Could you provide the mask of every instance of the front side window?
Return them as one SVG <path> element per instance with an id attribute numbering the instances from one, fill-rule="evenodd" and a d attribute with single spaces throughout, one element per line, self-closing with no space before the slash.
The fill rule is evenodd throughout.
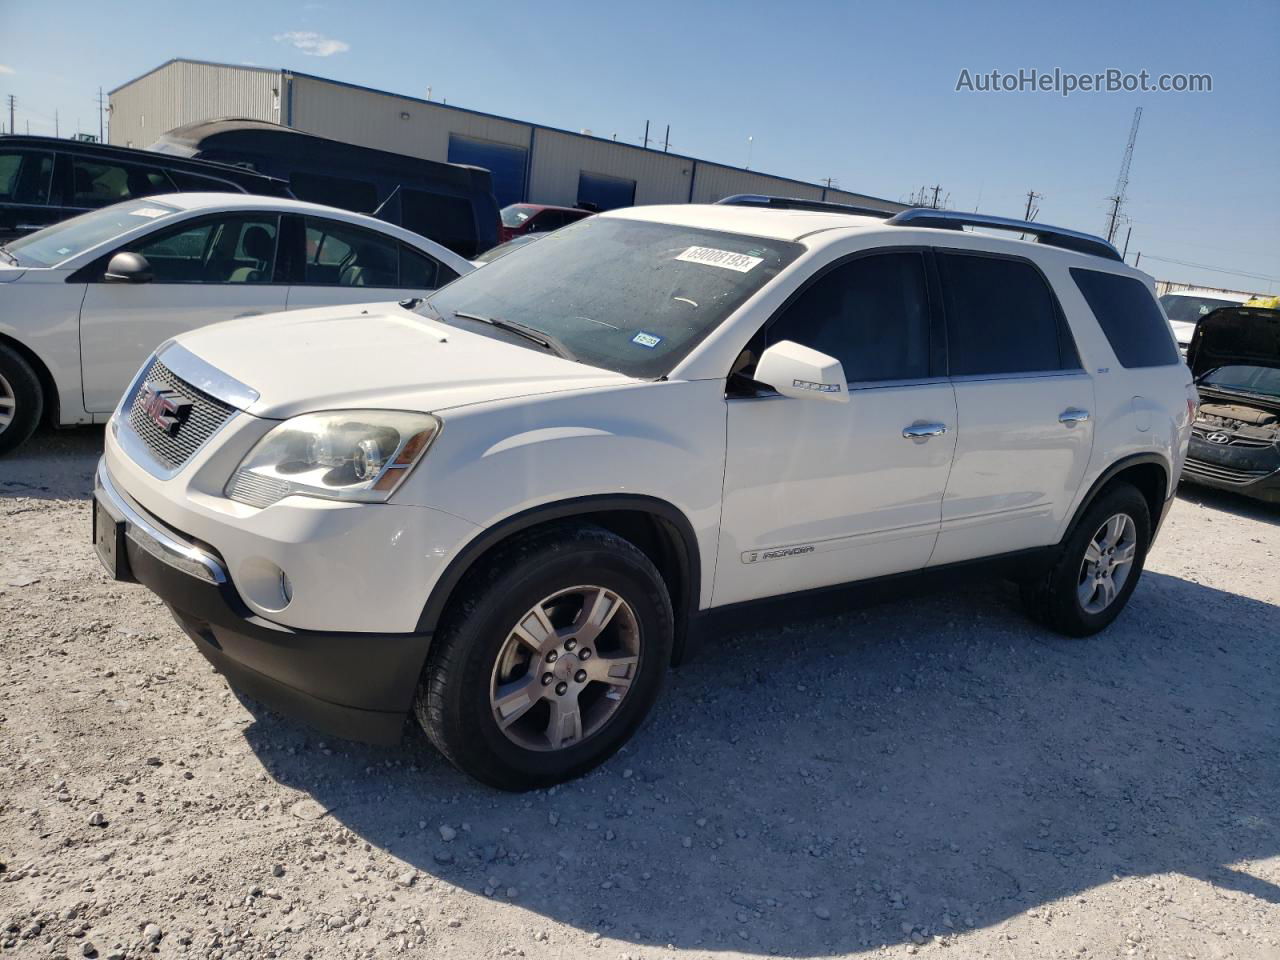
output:
<path id="1" fill-rule="evenodd" d="M 151 266 L 155 283 L 218 283 L 247 284 L 272 282 L 274 273 L 278 219 L 275 215 L 204 218 L 148 237 L 130 245 L 129 249 L 143 255 Z"/>
<path id="2" fill-rule="evenodd" d="M 1137 279 L 1093 270 L 1073 268 L 1069 272 L 1088 304 L 1122 366 L 1136 368 L 1178 364 L 1180 358 L 1167 324 L 1154 298 L 1145 285 Z"/>
<path id="3" fill-rule="evenodd" d="M 420 309 L 448 323 L 534 349 L 540 348 L 484 323 L 456 315 L 462 312 L 516 323 L 553 338 L 574 360 L 637 377 L 658 377 L 665 374 L 754 293 L 767 284 L 801 252 L 801 246 L 789 242 L 637 220 L 597 217 L 583 220 L 531 242 L 515 256 L 503 256 L 445 286 Z"/>
<path id="4" fill-rule="evenodd" d="M 150 223 L 159 222 L 178 213 L 177 208 L 150 200 L 123 203 L 77 216 L 34 232 L 9 243 L 6 249 L 17 258 L 19 266 L 42 267 L 53 266 L 110 240 L 125 232 Z"/>
<path id="5" fill-rule="evenodd" d="M 786 339 L 807 346 L 841 361 L 847 382 L 917 379 L 929 376 L 930 344 L 930 314 L 923 257 L 920 253 L 903 252 L 860 257 L 832 269 L 806 289 L 769 328 L 766 340 L 770 345 Z"/>
<path id="6" fill-rule="evenodd" d="M 54 158 L 52 152 L 19 150 L 15 151 L 0 151 L 0 202 L 39 205 L 47 204 L 49 200 Z"/>
<path id="7" fill-rule="evenodd" d="M 174 187 L 162 170 L 131 164 L 73 158 L 72 163 L 73 188 L 71 205 L 79 207 L 98 207 L 116 203 L 125 200 L 174 191 Z"/>
<path id="8" fill-rule="evenodd" d="M 1054 296 L 1043 276 L 1030 264 L 1022 260 L 939 251 L 937 260 L 947 318 L 949 371 L 952 376 L 989 375 L 1054 371 L 1079 367 L 1073 343 L 1059 320 L 1060 311 Z"/>
<path id="9" fill-rule="evenodd" d="M 398 287 L 400 255 L 397 241 L 377 233 L 337 221 L 306 217 L 306 253 L 304 265 L 304 283 L 311 285 L 326 285 L 372 287 Z"/>

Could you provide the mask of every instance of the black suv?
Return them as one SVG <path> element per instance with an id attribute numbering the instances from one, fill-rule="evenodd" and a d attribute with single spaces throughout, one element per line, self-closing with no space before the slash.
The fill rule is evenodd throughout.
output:
<path id="1" fill-rule="evenodd" d="M 148 195 L 181 192 L 230 192 L 289 197 L 293 196 L 286 182 L 229 164 L 167 156 L 149 151 L 90 142 L 37 136 L 13 135 L 0 136 L 0 243 L 96 208 Z"/>

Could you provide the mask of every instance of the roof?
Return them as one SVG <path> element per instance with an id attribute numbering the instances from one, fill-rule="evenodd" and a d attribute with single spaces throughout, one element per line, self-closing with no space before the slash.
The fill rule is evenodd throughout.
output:
<path id="1" fill-rule="evenodd" d="M 333 85 L 368 92 L 474 116 L 498 120 L 587 140 L 611 144 L 628 150 L 658 153 L 648 148 L 582 132 L 457 106 L 400 93 L 282 68 L 275 69 L 185 58 L 172 58 L 158 66 L 110 90 L 110 96 L 174 63 L 184 63 L 238 70 L 274 73 L 284 78 L 299 77 Z M 827 187 L 823 184 L 804 181 L 759 170 L 752 170 L 726 163 L 663 150 L 661 155 L 779 181 L 787 182 L 822 191 L 824 198 L 829 190 L 838 194 L 861 197 L 871 202 L 885 204 L 885 210 L 894 211 L 905 209 L 905 204 L 853 190 Z"/>
<path id="2" fill-rule="evenodd" d="M 672 204 L 639 206 L 610 211 L 600 216 L 650 221 L 736 233 L 784 241 L 797 241 L 808 235 L 829 230 L 883 226 L 883 218 L 850 214 L 714 204 Z"/>

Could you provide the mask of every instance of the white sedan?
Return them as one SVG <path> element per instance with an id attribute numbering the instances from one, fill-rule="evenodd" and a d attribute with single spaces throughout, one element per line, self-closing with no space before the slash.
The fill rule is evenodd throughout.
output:
<path id="1" fill-rule="evenodd" d="M 470 262 L 429 239 L 369 216 L 296 200 L 235 194 L 181 193 L 128 201 L 58 223 L 0 247 L 0 455 L 24 442 L 43 418 L 56 425 L 105 422 L 142 362 L 160 343 L 182 332 L 217 321 L 307 307 L 416 298 L 475 268 Z"/>

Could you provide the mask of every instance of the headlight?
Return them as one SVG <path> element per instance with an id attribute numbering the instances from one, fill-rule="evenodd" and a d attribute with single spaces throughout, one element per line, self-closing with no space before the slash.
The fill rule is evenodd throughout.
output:
<path id="1" fill-rule="evenodd" d="M 309 414 L 296 417 L 276 426 L 253 447 L 227 483 L 225 493 L 231 499 L 262 509 L 292 494 L 360 502 L 386 502 L 425 453 L 442 426 L 440 419 L 428 414 L 394 411 L 354 410 Z"/>

